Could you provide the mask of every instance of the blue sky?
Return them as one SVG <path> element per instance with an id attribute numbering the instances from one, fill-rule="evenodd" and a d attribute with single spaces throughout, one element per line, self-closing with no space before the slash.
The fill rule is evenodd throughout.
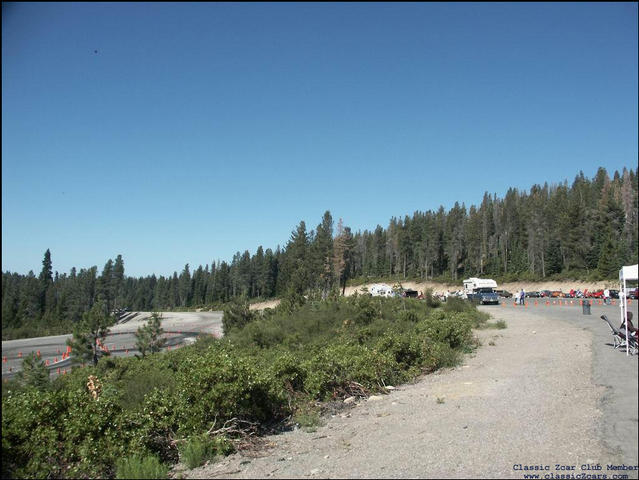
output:
<path id="1" fill-rule="evenodd" d="M 218 259 L 230 261 L 235 252 L 283 246 L 301 219 L 314 229 L 327 209 L 355 231 L 387 225 L 389 218 L 460 203 L 479 204 L 485 191 L 503 196 L 510 186 L 528 190 L 534 183 L 572 181 L 580 169 L 590 178 L 601 165 L 611 172 L 638 165 L 637 3 L 504 3 L 494 4 L 376 3 L 330 4 L 124 3 L 2 4 L 2 271 L 40 272 L 44 250 L 51 249 L 54 271 L 67 272 L 73 267 L 103 266 L 106 260 L 122 253 L 127 275 L 168 274 Z"/>

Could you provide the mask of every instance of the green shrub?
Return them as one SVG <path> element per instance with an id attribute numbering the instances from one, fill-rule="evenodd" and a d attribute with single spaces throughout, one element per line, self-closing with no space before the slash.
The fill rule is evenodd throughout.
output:
<path id="1" fill-rule="evenodd" d="M 116 462 L 116 478 L 121 479 L 163 479 L 167 478 L 169 468 L 165 465 L 161 463 L 157 456 L 151 455 L 141 456 L 135 455 L 133 456 L 124 458 Z"/>
<path id="2" fill-rule="evenodd" d="M 432 308 L 437 308 L 441 306 L 441 302 L 439 298 L 433 295 L 433 291 L 431 287 L 424 292 L 424 297 L 427 305 Z"/>
<path id="3" fill-rule="evenodd" d="M 469 309 L 469 303 L 465 300 L 459 297 L 449 296 L 443 306 L 444 311 L 449 312 L 463 312 Z"/>
<path id="4" fill-rule="evenodd" d="M 302 428 L 309 432 L 315 431 L 317 427 L 321 425 L 321 420 L 319 412 L 315 406 L 307 403 L 300 406 L 295 412 L 293 416 L 293 422 L 297 424 Z"/>
<path id="5" fill-rule="evenodd" d="M 436 310 L 425 320 L 418 324 L 418 329 L 430 338 L 431 340 L 449 345 L 452 349 L 461 348 L 471 343 L 472 335 L 472 321 L 468 316 L 463 313 L 446 314 L 444 311 Z"/>
<path id="6" fill-rule="evenodd" d="M 223 311 L 223 328 L 225 333 L 227 333 L 234 329 L 243 327 L 251 321 L 254 317 L 254 313 L 250 310 L 248 300 L 242 297 L 238 297 L 233 301 L 226 305 Z"/>
<path id="7" fill-rule="evenodd" d="M 399 321 L 415 323 L 419 321 L 420 319 L 419 315 L 414 311 L 412 310 L 406 310 L 404 311 L 400 311 L 398 315 L 398 319 Z"/>
<path id="8" fill-rule="evenodd" d="M 307 429 L 315 428 L 319 419 L 315 402 L 360 393 L 382 391 L 385 385 L 403 383 L 421 372 L 454 365 L 462 353 L 473 347 L 472 328 L 485 322 L 488 317 L 467 302 L 452 300 L 439 309 L 417 300 L 393 298 L 384 299 L 361 296 L 321 301 L 311 298 L 291 311 L 276 309 L 266 314 L 246 314 L 245 306 L 235 307 L 240 317 L 223 339 L 203 338 L 191 346 L 141 359 L 113 357 L 101 360 L 96 367 L 76 368 L 69 374 L 56 378 L 48 389 L 41 390 L 11 382 L 4 387 L 2 400 L 3 460 L 3 477 L 65 477 L 154 476 L 153 468 L 178 461 L 180 455 L 195 458 L 226 454 L 233 450 L 230 441 L 218 438 L 204 439 L 203 433 L 233 418 L 270 425 L 290 417 Z M 98 400 L 92 397 L 86 386 L 88 375 L 96 375 L 102 387 Z M 173 439 L 191 438 L 190 453 L 178 450 Z"/>
<path id="9" fill-rule="evenodd" d="M 165 369 L 147 368 L 137 372 L 135 375 L 130 375 L 122 381 L 121 393 L 119 399 L 120 405 L 124 408 L 131 410 L 137 409 L 143 402 L 146 395 L 155 389 L 165 390 L 172 390 L 175 381 L 174 372 Z"/>
<path id="10" fill-rule="evenodd" d="M 206 460 L 211 460 L 216 456 L 212 448 L 211 449 L 207 438 L 199 436 L 189 439 L 179 450 L 182 461 L 189 469 L 192 469 L 201 466 Z"/>

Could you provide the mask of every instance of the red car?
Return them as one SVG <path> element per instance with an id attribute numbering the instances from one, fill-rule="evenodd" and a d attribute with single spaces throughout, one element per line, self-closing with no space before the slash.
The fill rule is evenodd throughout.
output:
<path id="1" fill-rule="evenodd" d="M 589 292 L 588 295 L 589 298 L 603 298 L 604 290 L 596 290 L 598 291 Z"/>

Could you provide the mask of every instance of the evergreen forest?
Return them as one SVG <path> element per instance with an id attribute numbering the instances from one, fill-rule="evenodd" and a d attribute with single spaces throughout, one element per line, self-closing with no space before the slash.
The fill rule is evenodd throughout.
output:
<path id="1" fill-rule="evenodd" d="M 40 274 L 2 272 L 2 318 L 3 340 L 69 332 L 96 301 L 103 301 L 109 312 L 125 307 L 131 310 L 157 311 L 219 306 L 239 296 L 249 299 L 283 297 L 302 303 L 310 294 L 324 297 L 344 289 L 348 282 L 382 279 L 396 281 L 409 280 L 429 280 L 457 283 L 468 276 L 489 276 L 499 281 L 559 279 L 599 280 L 616 278 L 621 265 L 638 262 L 638 188 L 636 171 L 625 169 L 610 176 L 606 169 L 600 167 L 592 180 L 580 172 L 571 183 L 533 185 L 529 191 L 508 190 L 503 199 L 485 192 L 481 204 L 468 207 L 456 203 L 448 212 L 442 206 L 436 211 L 416 211 L 410 216 L 391 218 L 387 226 L 355 233 L 339 219 L 337 224 L 327 210 L 317 227 L 309 229 L 303 220 L 298 224 L 283 248 L 257 248 L 254 254 L 237 252 L 230 262 L 218 260 L 196 268 L 186 264 L 181 272 L 166 276 L 129 277 L 125 275 L 124 260 L 121 255 L 107 261 L 101 271 L 95 266 L 65 273 L 54 272 L 51 251 L 45 251 Z"/>

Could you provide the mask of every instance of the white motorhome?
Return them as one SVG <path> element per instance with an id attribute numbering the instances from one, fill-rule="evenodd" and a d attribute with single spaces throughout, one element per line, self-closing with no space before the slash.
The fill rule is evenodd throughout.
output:
<path id="1" fill-rule="evenodd" d="M 391 287 L 386 284 L 376 284 L 369 287 L 369 292 L 372 296 L 393 297 L 394 293 Z"/>
<path id="2" fill-rule="evenodd" d="M 483 279 L 472 277 L 463 281 L 463 288 L 464 296 L 471 301 L 483 304 L 488 303 L 499 303 L 498 297 L 494 290 L 497 286 L 496 280 L 490 279 Z"/>

